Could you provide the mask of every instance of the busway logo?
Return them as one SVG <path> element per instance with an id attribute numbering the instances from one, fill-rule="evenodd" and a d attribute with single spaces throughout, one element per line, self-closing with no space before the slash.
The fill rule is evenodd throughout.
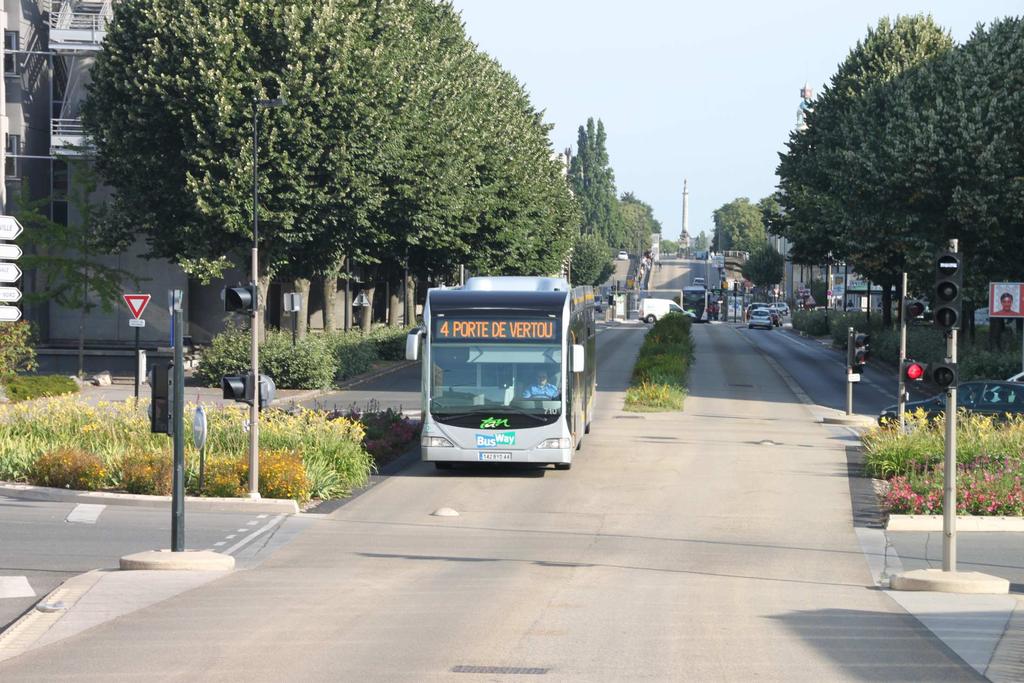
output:
<path id="1" fill-rule="evenodd" d="M 476 434 L 476 447 L 481 448 L 507 447 L 515 445 L 516 437 L 516 432 L 497 432 L 485 434 Z"/>

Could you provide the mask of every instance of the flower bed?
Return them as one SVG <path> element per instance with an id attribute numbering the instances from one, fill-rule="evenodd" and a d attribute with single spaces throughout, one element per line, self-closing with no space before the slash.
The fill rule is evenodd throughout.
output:
<path id="1" fill-rule="evenodd" d="M 128 490 L 141 493 L 167 493 L 171 440 L 164 435 L 151 434 L 144 401 L 137 408 L 132 401 L 89 406 L 74 398 L 65 396 L 0 407 L 0 480 L 67 486 L 85 481 L 93 489 Z M 260 423 L 261 469 L 260 493 L 268 497 L 314 498 L 329 499 L 343 496 L 366 481 L 373 466 L 373 459 L 363 446 L 365 431 L 361 423 L 345 417 L 329 419 L 325 412 L 304 411 L 294 414 L 269 409 L 262 414 Z M 203 495 L 243 495 L 246 489 L 248 435 L 242 428 L 248 412 L 241 407 L 208 408 L 207 484 Z M 191 420 L 186 419 L 186 485 L 189 492 L 198 493 L 199 454 L 192 446 Z M 214 478 L 221 483 L 214 492 L 209 484 Z"/>
<path id="2" fill-rule="evenodd" d="M 330 418 L 344 417 L 357 422 L 364 428 L 363 447 L 373 456 L 376 467 L 380 467 L 406 453 L 420 438 L 421 422 L 407 417 L 400 411 L 396 411 L 390 408 L 382 411 L 372 404 L 367 409 L 362 411 L 351 409 L 346 413 L 332 412 Z"/>
<path id="3" fill-rule="evenodd" d="M 1018 417 L 1002 422 L 995 421 L 992 417 L 962 413 L 958 418 L 957 461 L 957 510 L 958 514 L 1012 516 L 1024 514 L 1024 490 L 1021 485 L 1024 474 L 1024 418 Z M 892 514 L 943 514 L 944 461 L 944 419 L 928 421 L 922 410 L 907 416 L 908 432 L 902 435 L 895 424 L 870 430 L 863 437 L 867 474 L 887 480 L 888 489 L 883 498 L 883 506 Z"/>

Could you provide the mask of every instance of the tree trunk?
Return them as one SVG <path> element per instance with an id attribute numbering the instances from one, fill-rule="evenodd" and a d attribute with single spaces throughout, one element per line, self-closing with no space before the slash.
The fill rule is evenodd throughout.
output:
<path id="1" fill-rule="evenodd" d="M 294 289 L 301 297 L 300 311 L 291 315 L 298 317 L 295 322 L 296 336 L 299 339 L 304 339 L 308 331 L 309 297 L 311 286 L 311 282 L 309 279 L 301 278 L 294 281 Z"/>
<path id="2" fill-rule="evenodd" d="M 334 332 L 337 328 L 337 318 L 336 311 L 338 287 L 337 286 L 337 273 L 330 273 L 322 279 L 324 307 L 324 328 L 325 332 Z"/>
<path id="3" fill-rule="evenodd" d="M 401 320 L 402 314 L 402 303 L 399 292 L 401 283 L 401 278 L 391 281 L 388 302 L 388 323 L 390 327 L 397 327 L 403 324 Z"/>
<path id="4" fill-rule="evenodd" d="M 416 292 L 416 285 L 415 278 L 411 275 L 406 278 L 406 295 L 405 293 L 403 324 L 408 327 L 416 324 L 415 308 Z"/>
<path id="5" fill-rule="evenodd" d="M 363 290 L 367 300 L 367 305 L 360 308 L 361 320 L 361 328 L 364 333 L 368 333 L 371 330 L 373 318 L 375 291 L 375 283 L 367 283 L 367 285 Z"/>
<path id="6" fill-rule="evenodd" d="M 892 283 L 886 283 L 883 285 L 882 296 L 882 322 L 883 328 L 888 329 L 892 327 Z"/>

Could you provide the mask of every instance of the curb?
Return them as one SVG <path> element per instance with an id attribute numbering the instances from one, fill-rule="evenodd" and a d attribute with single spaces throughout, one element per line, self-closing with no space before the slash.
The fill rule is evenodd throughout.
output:
<path id="1" fill-rule="evenodd" d="M 75 604 L 98 583 L 101 578 L 112 570 L 93 570 L 82 574 L 71 577 L 48 594 L 4 631 L 0 633 L 0 662 L 19 655 L 32 648 L 39 639 L 53 626 L 64 617 Z"/>
<path id="2" fill-rule="evenodd" d="M 932 568 L 908 571 L 890 578 L 890 589 L 898 591 L 924 591 L 965 594 L 999 594 L 1004 595 L 1009 592 L 1009 580 L 977 572 L 950 572 Z"/>
<path id="3" fill-rule="evenodd" d="M 139 552 L 121 557 L 119 563 L 121 570 L 164 570 L 213 571 L 229 571 L 235 569 L 235 557 L 212 551 L 200 550 L 192 550 L 180 552 L 172 552 L 168 550 Z"/>
<path id="4" fill-rule="evenodd" d="M 868 417 L 864 416 L 850 415 L 852 416 L 823 416 L 820 421 L 824 424 L 849 426 L 869 428 L 876 426 L 876 421 Z"/>
<path id="5" fill-rule="evenodd" d="M 166 507 L 171 504 L 172 496 L 165 496 L 70 490 L 13 483 L 0 483 L 0 495 L 22 500 L 50 502 L 85 503 L 147 507 Z M 298 502 L 292 500 L 274 499 L 224 498 L 185 496 L 185 503 L 189 510 L 200 512 L 261 512 L 290 515 L 297 514 L 299 510 Z"/>
<path id="6" fill-rule="evenodd" d="M 966 531 L 995 532 L 1019 532 L 1024 531 L 1024 517 L 1006 517 L 966 515 L 956 517 L 956 528 L 957 532 Z M 943 532 L 943 515 L 890 515 L 885 528 L 889 531 L 910 531 Z"/>

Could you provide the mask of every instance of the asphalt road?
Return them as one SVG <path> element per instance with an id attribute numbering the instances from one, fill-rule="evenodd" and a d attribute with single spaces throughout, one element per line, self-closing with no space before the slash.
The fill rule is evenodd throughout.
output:
<path id="1" fill-rule="evenodd" d="M 0 631 L 7 626 L 44 596 L 70 577 L 93 569 L 117 568 L 120 556 L 142 551 L 171 547 L 171 506 L 164 509 L 119 505 L 94 506 L 65 503 L 26 501 L 0 496 L 0 616 Z M 185 525 L 186 547 L 192 549 L 212 549 L 241 554 L 255 539 L 241 546 L 236 545 L 273 520 L 275 516 L 263 514 L 207 513 L 190 513 L 186 511 Z"/>
<path id="2" fill-rule="evenodd" d="M 522 467 L 468 468 L 439 473 L 420 462 L 383 482 L 311 527 L 257 566 L 1 664 L 0 680 L 48 681 L 64 677 L 104 680 L 401 680 L 576 680 L 583 681 L 672 680 L 902 681 L 983 680 L 964 662 L 875 586 L 852 526 L 845 447 L 841 432 L 821 425 L 740 331 L 726 325 L 696 325 L 697 352 L 686 409 L 682 414 L 627 414 L 619 408 L 644 325 L 603 325 L 599 344 L 597 418 L 571 471 Z M 431 516 L 441 506 L 456 509 L 459 517 Z"/>

